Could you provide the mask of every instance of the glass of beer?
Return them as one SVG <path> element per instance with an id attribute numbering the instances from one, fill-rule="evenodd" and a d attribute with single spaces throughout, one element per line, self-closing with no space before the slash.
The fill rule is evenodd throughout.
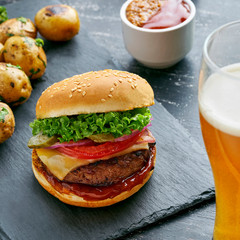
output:
<path id="1" fill-rule="evenodd" d="M 199 89 L 198 94 L 200 118 L 202 132 L 205 145 L 211 165 L 215 183 L 216 211 L 215 223 L 213 237 L 214 240 L 240 240 L 240 21 L 236 21 L 222 26 L 209 35 L 204 44 L 201 69 L 199 77 Z"/>

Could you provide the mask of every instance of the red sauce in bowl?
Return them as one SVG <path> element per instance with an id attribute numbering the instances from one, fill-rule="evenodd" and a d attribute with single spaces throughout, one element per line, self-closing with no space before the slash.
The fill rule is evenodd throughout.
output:
<path id="1" fill-rule="evenodd" d="M 162 29 L 172 27 L 177 25 L 185 21 L 190 15 L 190 6 L 183 0 L 134 0 L 126 7 L 126 16 L 129 21 L 136 26 L 151 29 Z"/>
<path id="2" fill-rule="evenodd" d="M 150 156 L 149 160 L 144 167 L 140 171 L 128 178 L 118 183 L 109 186 L 105 186 L 97 187 L 76 183 L 69 183 L 58 180 L 57 178 L 50 174 L 44 169 L 42 167 L 41 171 L 47 180 L 58 192 L 67 194 L 72 193 L 81 197 L 85 200 L 90 201 L 103 200 L 109 198 L 113 198 L 123 192 L 131 190 L 135 186 L 142 183 L 145 178 L 149 172 L 153 169 L 154 165 L 155 147 L 150 147 Z"/>
<path id="3" fill-rule="evenodd" d="M 153 29 L 162 29 L 172 27 L 177 25 L 183 22 L 189 17 L 190 13 L 190 8 L 188 4 L 181 0 L 169 0 L 165 1 L 160 1 L 162 2 L 161 6 L 161 10 L 147 20 L 142 27 L 144 28 Z"/>

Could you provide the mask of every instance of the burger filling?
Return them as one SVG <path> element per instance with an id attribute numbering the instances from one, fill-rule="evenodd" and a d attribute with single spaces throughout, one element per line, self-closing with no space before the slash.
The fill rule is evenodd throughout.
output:
<path id="1" fill-rule="evenodd" d="M 37 154 L 41 160 L 48 168 L 58 179 L 63 180 L 69 172 L 78 168 L 84 166 L 101 161 L 105 161 L 112 158 L 122 156 L 134 152 L 141 150 L 149 150 L 149 143 L 154 143 L 155 141 L 154 137 L 151 134 L 149 130 L 145 129 L 138 138 L 136 142 L 132 142 L 132 145 L 126 148 L 121 151 L 116 151 L 120 149 L 116 146 L 110 150 L 112 150 L 110 155 L 109 153 L 108 144 L 100 144 L 96 146 L 77 146 L 71 147 L 71 145 L 68 147 L 60 147 L 58 144 L 56 148 L 51 149 L 47 148 L 42 148 L 36 149 Z M 124 147 L 124 142 L 127 141 L 129 142 L 129 139 L 116 144 L 120 144 L 120 147 L 123 145 Z M 93 158 L 84 159 L 86 158 L 80 158 L 79 154 L 84 157 L 90 156 Z M 68 151 L 70 151 L 71 156 L 67 155 Z M 104 156 L 103 153 L 107 153 Z M 110 144 L 113 145 L 113 143 Z"/>
<path id="2" fill-rule="evenodd" d="M 43 169 L 48 175 L 53 177 L 64 183 L 82 184 L 92 186 L 108 186 L 116 184 L 142 171 L 147 164 L 152 155 L 152 151 L 155 140 L 151 133 L 147 128 L 150 124 L 151 119 L 151 115 L 148 108 L 143 108 L 122 112 L 115 112 L 95 114 L 81 114 L 77 116 L 63 117 L 36 120 L 30 125 L 33 129 L 33 137 L 29 142 L 29 147 L 35 149 L 33 153 L 36 155 L 38 160 L 34 162 L 35 166 L 39 169 Z"/>
<path id="3" fill-rule="evenodd" d="M 129 191 L 136 186 L 143 183 L 144 179 L 147 179 L 151 170 L 153 170 L 154 166 L 154 157 L 156 153 L 156 149 L 154 144 L 150 144 L 149 149 L 149 158 L 144 166 L 140 170 L 128 177 L 114 184 L 106 186 L 94 186 L 86 184 L 77 183 L 62 181 L 59 180 L 49 172 L 48 168 L 44 165 L 36 154 L 36 150 L 33 150 L 33 163 L 34 167 L 38 170 L 52 186 L 54 189 L 60 193 L 68 194 L 71 193 L 79 196 L 83 198 L 88 201 L 94 201 L 103 200 L 109 198 L 113 198 L 118 195 L 125 191 Z"/>

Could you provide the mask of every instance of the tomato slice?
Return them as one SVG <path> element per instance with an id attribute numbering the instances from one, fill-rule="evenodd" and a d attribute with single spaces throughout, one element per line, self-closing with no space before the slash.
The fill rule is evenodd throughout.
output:
<path id="1" fill-rule="evenodd" d="M 56 150 L 63 154 L 68 155 L 68 156 L 80 159 L 96 159 L 110 155 L 111 155 L 124 150 L 133 145 L 139 138 L 142 133 L 143 132 L 141 132 L 126 140 L 119 142 L 106 142 L 102 144 L 90 146 L 68 146 L 56 148 Z"/>

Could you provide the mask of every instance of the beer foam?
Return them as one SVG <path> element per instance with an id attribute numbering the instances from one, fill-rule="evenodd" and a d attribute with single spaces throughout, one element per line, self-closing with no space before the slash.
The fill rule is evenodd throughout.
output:
<path id="1" fill-rule="evenodd" d="M 201 113 L 208 122 L 216 128 L 228 134 L 236 136 L 240 136 L 240 62 L 223 68 L 222 70 L 228 73 L 228 74 L 215 73 L 211 75 L 203 85 L 202 90 L 199 94 L 199 109 Z M 235 77 L 229 76 L 230 74 Z"/>

